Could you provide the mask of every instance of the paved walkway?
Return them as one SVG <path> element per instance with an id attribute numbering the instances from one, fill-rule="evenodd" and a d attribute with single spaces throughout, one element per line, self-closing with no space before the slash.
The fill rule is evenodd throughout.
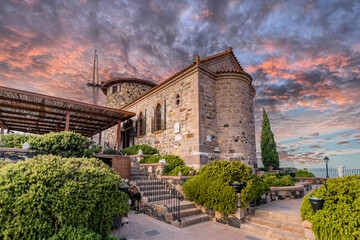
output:
<path id="1" fill-rule="evenodd" d="M 219 223 L 208 221 L 192 225 L 181 229 L 157 220 L 144 214 L 136 214 L 132 211 L 129 215 L 129 223 L 117 230 L 113 230 L 112 234 L 118 237 L 137 240 L 145 239 L 152 240 L 150 239 L 163 240 L 208 240 L 212 239 L 221 240 L 226 240 L 230 239 L 239 240 L 262 240 L 267 239 L 261 236 L 256 236 L 253 234 L 249 234 L 239 229 Z"/>
<path id="2" fill-rule="evenodd" d="M 243 230 L 219 223 L 209 221 L 196 224 L 180 229 L 150 217 L 144 214 L 136 214 L 132 210 L 128 217 L 129 222 L 119 229 L 112 231 L 112 234 L 118 237 L 122 238 L 138 240 L 145 239 L 168 240 L 172 239 L 191 240 L 223 240 L 233 239 L 236 240 L 266 240 L 267 238 L 248 233 Z M 278 212 L 285 215 L 295 216 L 300 218 L 300 208 L 302 203 L 302 199 L 292 199 L 290 200 L 281 200 L 258 207 L 260 209 L 265 209 L 263 210 Z M 317 187 L 313 185 L 313 190 Z M 304 193 L 307 194 L 312 191 L 309 191 Z"/>

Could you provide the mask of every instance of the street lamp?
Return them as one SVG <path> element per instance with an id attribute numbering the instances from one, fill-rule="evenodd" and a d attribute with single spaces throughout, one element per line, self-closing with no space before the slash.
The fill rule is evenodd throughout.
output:
<path id="1" fill-rule="evenodd" d="M 328 165 L 329 159 L 326 155 L 324 158 L 325 159 L 323 159 L 326 165 L 326 177 L 329 178 L 328 171 Z"/>

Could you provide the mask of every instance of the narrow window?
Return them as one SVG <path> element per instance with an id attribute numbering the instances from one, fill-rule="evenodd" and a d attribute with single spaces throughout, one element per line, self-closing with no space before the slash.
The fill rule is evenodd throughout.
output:
<path id="1" fill-rule="evenodd" d="M 155 131 L 160 130 L 161 130 L 161 106 L 159 103 L 156 107 L 155 114 Z"/>
<path id="2" fill-rule="evenodd" d="M 178 93 L 176 96 L 175 102 L 176 106 L 179 106 L 181 102 L 180 96 Z"/>
<path id="3" fill-rule="evenodd" d="M 112 93 L 116 93 L 117 91 L 117 86 L 113 86 L 112 89 Z"/>
<path id="4" fill-rule="evenodd" d="M 138 125 L 139 131 L 138 129 L 139 135 L 140 136 L 146 135 L 146 130 L 145 119 L 143 114 L 142 111 L 139 115 L 138 121 Z"/>

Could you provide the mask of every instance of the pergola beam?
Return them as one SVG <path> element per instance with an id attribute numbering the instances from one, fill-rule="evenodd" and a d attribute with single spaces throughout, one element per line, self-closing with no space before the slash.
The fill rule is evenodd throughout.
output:
<path id="1" fill-rule="evenodd" d="M 9 104 L 0 103 L 0 107 L 3 107 L 12 109 L 16 109 L 25 111 L 36 112 L 46 114 L 50 114 L 59 116 L 63 117 L 64 113 L 66 113 L 66 111 L 59 112 L 55 112 L 43 110 L 35 108 L 27 107 L 24 106 L 22 107 Z M 102 120 L 100 119 L 87 117 L 87 119 L 96 121 L 100 121 Z M 115 121 L 117 119 L 111 118 L 111 121 Z M 103 122 L 109 122 L 107 121 L 101 121 Z"/>
<path id="2" fill-rule="evenodd" d="M 30 105 L 34 106 L 38 106 L 44 108 L 49 108 L 58 110 L 62 111 L 66 111 L 69 109 L 65 107 L 62 107 L 46 105 L 42 103 L 34 102 L 20 99 L 16 99 L 7 97 L 0 96 L 0 99 L 11 102 L 13 102 Z M 81 113 L 94 116 L 104 116 L 108 117 L 107 115 L 100 113 L 88 113 L 90 112 L 75 109 L 71 110 L 76 113 Z M 70 105 L 71 107 L 71 104 Z"/>

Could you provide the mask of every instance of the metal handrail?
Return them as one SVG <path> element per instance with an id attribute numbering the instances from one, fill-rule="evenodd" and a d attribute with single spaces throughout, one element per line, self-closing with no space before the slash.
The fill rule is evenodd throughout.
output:
<path id="1" fill-rule="evenodd" d="M 169 189 L 168 194 L 170 194 L 170 199 L 167 199 L 166 196 L 161 197 L 160 202 L 162 202 L 164 205 L 177 221 L 181 222 L 180 215 L 180 201 L 183 201 L 185 198 L 175 187 L 174 185 L 165 179 L 159 179 L 148 173 L 144 167 L 140 165 L 136 159 L 132 157 L 131 156 L 130 161 L 136 164 L 136 165 L 149 179 L 151 181 L 154 183 L 160 183 L 164 186 L 160 186 L 154 185 L 151 188 L 152 196 L 156 195 L 159 191 Z M 174 202 L 172 197 L 173 197 L 177 200 Z"/>

